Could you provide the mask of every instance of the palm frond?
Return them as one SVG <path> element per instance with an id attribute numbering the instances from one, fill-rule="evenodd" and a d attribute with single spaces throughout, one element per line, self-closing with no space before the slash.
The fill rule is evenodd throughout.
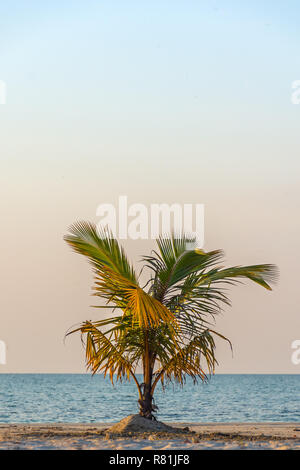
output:
<path id="1" fill-rule="evenodd" d="M 115 239 L 111 238 L 111 234 L 105 231 L 101 232 L 100 237 L 97 231 L 95 225 L 85 222 L 78 222 L 70 228 L 71 235 L 66 235 L 65 240 L 72 248 L 76 252 L 88 257 L 95 270 L 95 279 L 94 294 L 106 299 L 108 303 L 114 303 L 115 306 L 122 309 L 125 314 L 131 314 L 133 321 L 137 320 L 140 326 L 147 327 L 156 326 L 160 323 L 165 321 L 176 323 L 174 316 L 163 304 L 142 290 L 138 284 L 134 271 L 126 257 L 124 252 Z"/>
<path id="2" fill-rule="evenodd" d="M 64 239 L 74 251 L 87 257 L 95 268 L 98 269 L 105 266 L 129 280 L 136 283 L 136 275 L 134 270 L 127 258 L 123 249 L 119 244 L 117 240 L 113 238 L 111 233 L 106 230 L 98 230 L 94 224 L 83 221 L 72 224 L 69 230 L 70 234 L 66 235 Z"/>
<path id="3" fill-rule="evenodd" d="M 215 342 L 213 338 L 212 333 L 217 335 L 228 341 L 227 338 L 212 330 L 207 329 L 192 339 L 188 343 L 174 353 L 172 355 L 168 362 L 162 364 L 160 368 L 156 372 L 156 377 L 153 384 L 153 392 L 160 379 L 163 383 L 165 379 L 171 380 L 174 378 L 178 383 L 183 384 L 186 376 L 191 376 L 195 383 L 198 378 L 202 380 L 206 380 L 208 374 L 213 373 L 217 362 L 215 355 Z M 207 373 L 205 371 L 202 365 L 202 360 L 206 361 Z"/>
<path id="4" fill-rule="evenodd" d="M 94 323 L 86 320 L 80 327 L 69 332 L 68 335 L 80 331 L 82 335 L 86 335 L 86 357 L 87 367 L 94 375 L 97 371 L 104 372 L 104 378 L 108 372 L 112 383 L 115 374 L 117 380 L 122 380 L 125 376 L 129 379 L 131 375 L 137 383 L 137 379 L 133 370 L 132 361 L 128 360 L 125 349 L 120 342 L 113 343 L 109 337 L 96 327 L 100 322 Z"/>
<path id="5" fill-rule="evenodd" d="M 106 299 L 109 302 L 113 302 L 115 305 L 123 310 L 125 316 L 130 315 L 133 322 L 137 321 L 139 326 L 145 328 L 158 326 L 163 322 L 167 322 L 176 327 L 176 319 L 170 310 L 158 300 L 151 296 L 136 284 L 126 279 L 122 276 L 116 273 L 107 267 L 103 267 L 97 271 L 94 290 L 96 295 Z"/>
<path id="6" fill-rule="evenodd" d="M 159 253 L 155 252 L 155 256 L 149 256 L 143 258 L 149 268 L 154 272 L 154 276 L 152 286 L 150 290 L 156 298 L 162 301 L 168 293 L 176 288 L 176 284 L 191 274 L 202 271 L 215 264 L 223 257 L 223 251 L 217 250 L 206 253 L 199 249 L 191 249 L 192 240 L 185 236 L 181 238 L 175 238 L 173 234 L 171 237 L 162 237 L 157 240 L 159 249 Z"/>
<path id="7" fill-rule="evenodd" d="M 276 266 L 272 264 L 259 264 L 261 265 L 241 266 L 237 266 L 224 269 L 213 270 L 208 272 L 201 277 L 199 281 L 198 285 L 210 285 L 213 283 L 217 283 L 219 282 L 231 284 L 238 282 L 238 280 L 243 278 L 251 280 L 256 283 L 260 285 L 268 290 L 272 290 L 270 284 L 276 282 L 278 278 L 278 270 Z"/>

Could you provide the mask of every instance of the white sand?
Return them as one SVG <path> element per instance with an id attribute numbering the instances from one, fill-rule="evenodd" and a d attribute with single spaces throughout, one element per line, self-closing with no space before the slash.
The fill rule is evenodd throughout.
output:
<path id="1" fill-rule="evenodd" d="M 157 435 L 151 434 L 147 436 L 123 438 L 106 439 L 103 433 L 103 429 L 108 429 L 111 424 L 73 424 L 47 423 L 45 424 L 0 424 L 0 449 L 114 449 L 118 450 L 149 449 L 163 450 L 168 449 L 191 449 L 195 450 L 206 449 L 275 449 L 279 450 L 292 449 L 300 449 L 300 423 L 171 423 L 175 427 L 183 427 L 187 426 L 196 433 L 181 437 L 157 439 Z"/>

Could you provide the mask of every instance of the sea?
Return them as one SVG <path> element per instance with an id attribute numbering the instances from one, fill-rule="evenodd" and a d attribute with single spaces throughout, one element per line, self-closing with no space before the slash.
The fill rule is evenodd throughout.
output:
<path id="1" fill-rule="evenodd" d="M 0 373 L 0 423 L 41 423 L 45 422 L 74 423 L 115 422 L 130 414 L 138 413 L 138 395 L 134 381 L 111 384 L 109 378 L 99 374 L 92 376 L 88 374 L 8 374 Z M 168 384 L 164 390 L 158 385 L 155 395 L 155 403 L 158 407 L 157 419 L 168 422 L 300 422 L 300 375 L 230 375 L 216 374 L 210 378 L 208 382 L 195 385 L 188 378 L 184 386 Z"/>

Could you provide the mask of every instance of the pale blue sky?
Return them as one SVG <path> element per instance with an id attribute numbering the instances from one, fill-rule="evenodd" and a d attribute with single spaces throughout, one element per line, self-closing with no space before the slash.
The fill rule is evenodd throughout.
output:
<path id="1" fill-rule="evenodd" d="M 123 177 L 124 165 L 145 163 L 152 175 L 154 166 L 164 158 L 166 168 L 173 164 L 177 175 L 184 153 L 185 165 L 192 165 L 199 160 L 209 170 L 207 147 L 216 140 L 221 144 L 210 158 L 218 168 L 226 171 L 226 167 L 246 164 L 248 177 L 242 178 L 244 185 L 259 170 L 264 184 L 282 181 L 289 183 L 295 174 L 289 167 L 300 168 L 293 146 L 299 123 L 299 108 L 290 104 L 291 82 L 297 78 L 300 67 L 299 44 L 299 20 L 300 8 L 297 2 L 238 2 L 131 2 L 56 2 L 46 5 L 36 2 L 19 2 L 2 5 L 1 16 L 1 78 L 7 82 L 8 98 L 6 109 L 1 108 L 2 131 L 13 139 L 16 132 L 24 152 L 8 146 L 6 154 L 9 158 L 8 169 L 18 161 L 23 174 L 23 163 L 35 173 L 35 161 L 43 162 L 56 173 L 58 165 L 64 171 L 70 159 L 74 162 L 83 159 L 99 171 L 106 156 L 121 165 Z M 251 147 L 251 158 L 244 157 L 242 150 L 235 155 L 229 148 L 233 139 L 239 143 L 256 141 L 261 150 Z M 42 155 L 30 146 L 33 139 L 44 147 Z M 290 145 L 290 154 L 283 156 L 282 148 Z M 77 172 L 74 167 L 74 174 L 83 176 L 80 164 Z M 275 145 L 270 157 L 270 142 Z"/>
<path id="2" fill-rule="evenodd" d="M 1 195 L 3 232 L 1 315 L 0 336 L 9 345 L 8 364 L 1 371 L 78 371 L 83 369 L 82 351 L 76 338 L 65 348 L 60 340 L 69 325 L 94 315 L 88 308 L 90 275 L 84 261 L 69 253 L 61 239 L 70 223 L 83 217 L 95 221 L 96 207 L 103 202 L 116 202 L 119 195 L 126 194 L 131 202 L 148 204 L 160 202 L 204 203 L 206 207 L 206 248 L 225 248 L 230 263 L 277 262 L 281 272 L 281 283 L 271 295 L 248 286 L 234 295 L 234 307 L 220 321 L 220 328 L 235 341 L 235 358 L 221 348 L 220 372 L 298 372 L 290 360 L 290 343 L 300 335 L 299 310 L 296 294 L 299 285 L 294 256 L 299 244 L 299 140 L 300 106 L 291 104 L 291 83 L 300 79 L 300 5 L 298 1 L 98 1 L 31 1 L 2 2 L 0 18 L 0 79 L 7 82 L 7 104 L 0 106 Z M 150 249 L 150 242 L 129 247 L 133 256 Z M 35 355 L 34 348 L 45 343 L 40 359 Z M 47 333 L 43 341 L 37 337 L 46 324 Z M 252 351 L 253 338 L 256 334 L 256 352 Z M 18 362 L 21 348 L 23 363 Z"/>

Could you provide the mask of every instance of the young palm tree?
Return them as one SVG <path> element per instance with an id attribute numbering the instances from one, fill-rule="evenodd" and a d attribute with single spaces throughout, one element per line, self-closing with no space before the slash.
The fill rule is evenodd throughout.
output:
<path id="1" fill-rule="evenodd" d="M 94 225 L 86 222 L 74 223 L 65 239 L 73 250 L 87 257 L 94 268 L 95 276 L 94 294 L 105 300 L 107 304 L 96 307 L 113 309 L 110 317 L 97 321 L 86 321 L 68 334 L 80 331 L 85 337 L 87 367 L 93 374 L 97 372 L 109 373 L 112 383 L 114 376 L 119 380 L 132 377 L 137 386 L 139 397 L 140 415 L 146 418 L 155 419 L 153 413 L 157 408 L 153 402 L 154 391 L 159 382 L 164 383 L 173 379 L 183 385 L 187 375 L 195 381 L 204 380 L 213 372 L 217 362 L 215 354 L 215 336 L 229 340 L 211 328 L 216 315 L 220 312 L 222 304 L 230 304 L 224 286 L 235 283 L 244 278 L 250 279 L 265 288 L 271 290 L 269 283 L 275 280 L 277 272 L 276 266 L 269 264 L 224 268 L 218 265 L 224 254 L 221 250 L 206 252 L 192 247 L 193 241 L 184 236 L 177 238 L 173 236 L 163 237 L 157 240 L 158 251 L 149 256 L 143 257 L 144 265 L 150 269 L 151 275 L 145 287 L 140 286 L 136 275 L 123 250 L 115 239 L 106 231 L 99 233 Z M 137 365 L 142 365 L 143 375 L 143 382 L 139 383 L 136 373 Z"/>

